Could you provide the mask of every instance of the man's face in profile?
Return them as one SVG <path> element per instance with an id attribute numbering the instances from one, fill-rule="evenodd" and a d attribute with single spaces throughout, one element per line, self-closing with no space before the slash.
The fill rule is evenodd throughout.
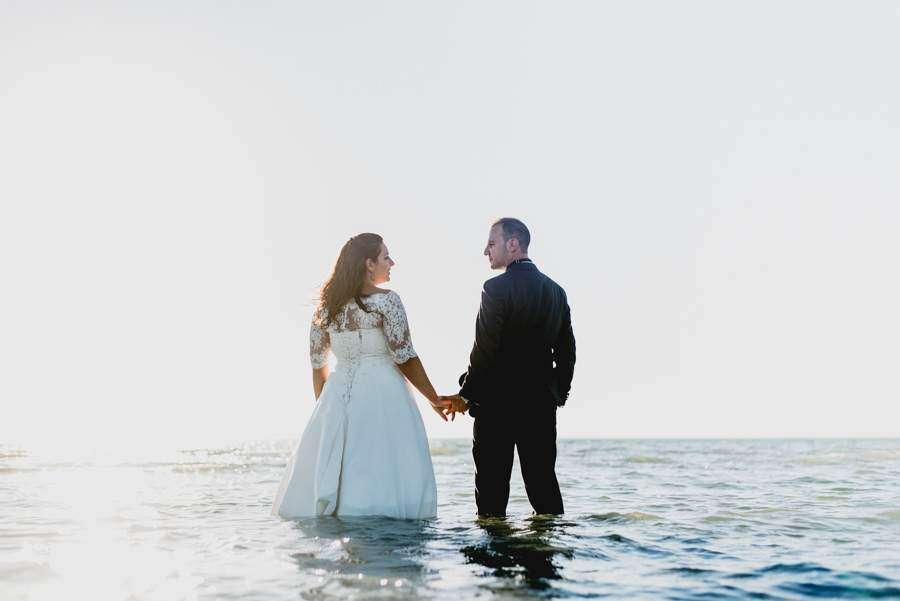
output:
<path id="1" fill-rule="evenodd" d="M 503 234 L 502 225 L 498 224 L 490 229 L 487 245 L 483 253 L 489 258 L 491 268 L 495 270 L 504 269 L 509 265 L 509 254 L 506 248 L 506 242 Z"/>

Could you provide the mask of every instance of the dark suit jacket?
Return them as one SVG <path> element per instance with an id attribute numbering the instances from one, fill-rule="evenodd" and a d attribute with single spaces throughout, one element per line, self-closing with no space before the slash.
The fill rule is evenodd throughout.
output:
<path id="1" fill-rule="evenodd" d="M 566 292 L 530 262 L 518 262 L 508 266 L 505 273 L 487 281 L 484 285 L 476 326 L 476 336 L 467 372 L 460 378 L 460 395 L 468 401 L 471 416 L 487 415 L 523 408 L 531 403 L 564 405 L 568 396 L 575 365 L 575 344 Z"/>

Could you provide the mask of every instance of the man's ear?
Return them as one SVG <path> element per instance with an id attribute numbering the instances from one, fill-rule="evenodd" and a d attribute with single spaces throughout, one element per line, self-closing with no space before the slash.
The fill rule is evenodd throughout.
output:
<path id="1" fill-rule="evenodd" d="M 518 239 L 514 238 L 510 238 L 512 239 L 506 240 L 507 244 L 506 244 L 508 252 L 515 253 L 518 248 L 519 242 L 518 244 Z"/>

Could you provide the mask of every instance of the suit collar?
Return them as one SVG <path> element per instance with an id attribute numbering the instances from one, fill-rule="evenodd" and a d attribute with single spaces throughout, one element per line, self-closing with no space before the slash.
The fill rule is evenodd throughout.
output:
<path id="1" fill-rule="evenodd" d="M 514 261 L 507 266 L 506 271 L 523 269 L 528 270 L 536 270 L 537 268 L 531 259 L 526 258 L 524 259 L 518 259 Z"/>

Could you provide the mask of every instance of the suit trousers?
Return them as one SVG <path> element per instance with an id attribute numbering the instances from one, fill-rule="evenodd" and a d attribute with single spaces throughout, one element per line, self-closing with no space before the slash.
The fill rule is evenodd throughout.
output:
<path id="1" fill-rule="evenodd" d="M 518 452 L 520 466 L 528 498 L 536 514 L 563 514 L 563 503 L 555 472 L 556 448 L 556 405 L 545 406 L 534 408 L 519 407 L 506 415 L 487 415 L 474 418 L 473 439 L 473 456 L 475 464 L 475 492 L 478 515 L 502 516 L 506 514 L 514 456 L 514 451 Z"/>

